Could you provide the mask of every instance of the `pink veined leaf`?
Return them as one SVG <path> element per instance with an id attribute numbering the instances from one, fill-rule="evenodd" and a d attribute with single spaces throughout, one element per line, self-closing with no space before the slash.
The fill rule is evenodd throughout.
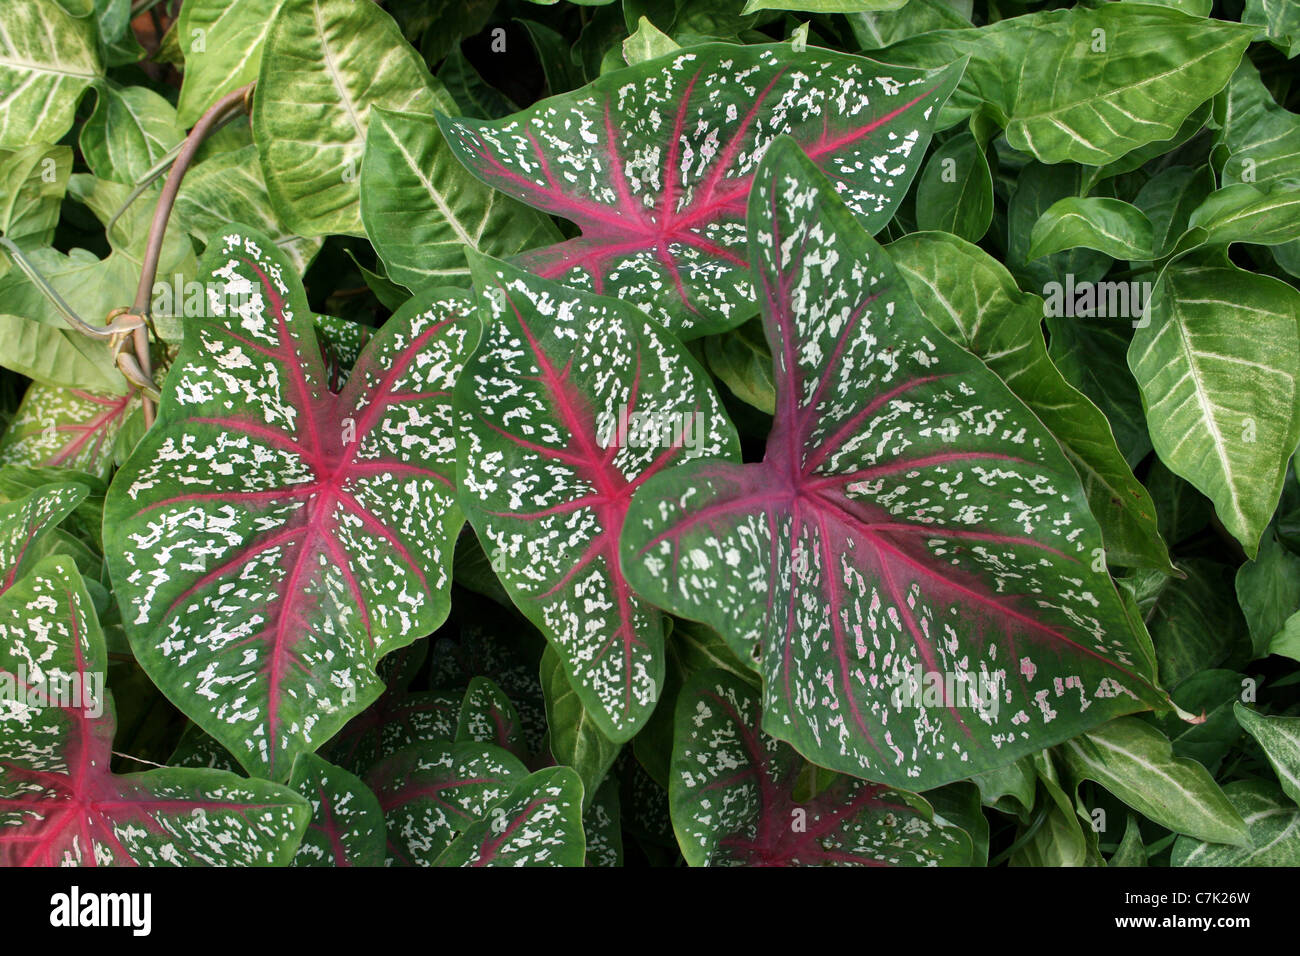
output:
<path id="1" fill-rule="evenodd" d="M 388 847 L 387 857 L 390 864 L 405 866 L 430 866 L 459 834 L 471 827 L 492 805 L 509 795 L 514 783 L 527 777 L 527 769 L 515 756 L 491 744 L 468 743 L 424 743 L 406 747 L 376 765 L 367 776 L 367 782 L 377 796 L 386 822 Z"/>
<path id="2" fill-rule="evenodd" d="M 292 857 L 310 816 L 305 801 L 283 786 L 215 770 L 166 769 L 121 776 L 109 772 L 114 724 L 111 702 L 103 685 L 107 662 L 103 636 L 82 580 L 70 558 L 57 555 L 47 558 L 0 597 L 0 683 L 6 704 L 0 711 L 0 866 L 105 865 L 286 865 Z"/>
<path id="3" fill-rule="evenodd" d="M 308 801 L 313 815 L 291 864 L 297 867 L 328 867 L 383 866 L 385 859 L 385 827 L 383 813 L 375 796 L 360 779 L 312 754 L 302 754 L 295 763 L 288 785 Z"/>
<path id="4" fill-rule="evenodd" d="M 604 75 L 583 89 L 552 97 L 508 118 L 492 121 L 439 118 L 447 140 L 460 161 L 486 183 L 533 206 L 575 222 L 582 237 L 522 254 L 515 261 L 531 272 L 635 303 L 684 339 L 732 328 L 753 313 L 753 294 L 745 251 L 744 212 L 755 168 L 768 144 L 780 134 L 792 134 L 834 181 L 835 187 L 873 233 L 889 222 L 925 154 L 936 114 L 961 78 L 961 62 L 929 73 L 820 49 L 795 52 L 789 45 L 747 46 L 709 43 Z"/>
<path id="5" fill-rule="evenodd" d="M 327 745 L 326 757 L 354 773 L 364 774 L 379 761 L 412 744 L 433 741 L 451 742 L 455 736 L 462 698 L 459 693 L 444 691 L 414 691 L 390 688 L 372 705 L 351 721 Z"/>
<path id="6" fill-rule="evenodd" d="M 812 799 L 796 800 L 794 790 L 805 763 L 792 748 L 761 732 L 762 709 L 756 689 L 734 674 L 716 669 L 693 674 L 678 698 L 669 791 L 674 826 L 689 865 L 786 866 L 959 866 L 971 863 L 971 840 L 962 830 L 935 818 L 929 804 L 915 795 L 841 775 Z"/>
<path id="7" fill-rule="evenodd" d="M 88 490 L 82 484 L 61 482 L 43 486 L 15 501 L 0 505 L 0 596 L 14 585 L 40 555 L 39 543 L 41 538 L 66 518 L 88 496 Z"/>
<path id="8" fill-rule="evenodd" d="M 481 814 L 481 818 L 468 826 L 439 856 L 433 865 L 441 867 L 580 867 L 584 865 L 586 845 L 582 811 L 583 786 L 576 772 L 567 767 L 550 767 L 535 772 L 516 784 L 509 794 Z"/>
<path id="9" fill-rule="evenodd" d="M 13 464 L 68 468 L 107 479 L 113 467 L 116 438 L 128 419 L 140 406 L 135 394 L 113 395 L 33 383 L 29 387 L 17 412 L 0 439 L 0 465 Z"/>
<path id="10" fill-rule="evenodd" d="M 457 386 L 460 502 L 507 594 L 553 645 L 581 700 L 605 735 L 617 743 L 630 739 L 648 718 L 664 685 L 663 620 L 658 610 L 633 594 L 617 561 L 619 536 L 630 497 L 649 477 L 697 457 L 738 456 L 738 439 L 706 374 L 674 338 L 630 304 L 559 285 L 471 252 L 469 256 L 487 332 Z"/>
<path id="11" fill-rule="evenodd" d="M 429 292 L 406 304 L 366 346 L 340 393 L 332 392 L 304 292 L 273 242 L 242 227 L 234 227 L 209 249 L 203 268 L 212 318 L 194 323 L 168 377 L 158 420 L 114 479 L 105 507 L 106 549 L 126 628 L 138 661 L 164 693 L 256 775 L 284 780 L 299 753 L 312 752 L 378 697 L 383 688 L 374 668 L 382 656 L 430 633 L 448 612 L 452 549 L 464 518 L 455 504 L 451 387 L 478 339 L 479 323 L 459 291 Z"/>
<path id="12" fill-rule="evenodd" d="M 820 766 L 911 789 L 926 789 L 1002 765 L 1128 712 L 1169 705 L 1156 686 L 1150 639 L 1127 612 L 1105 568 L 1100 535 L 1078 479 L 1050 433 L 985 365 L 947 338 L 918 311 L 900 275 L 796 144 L 786 139 L 770 149 L 750 202 L 751 249 L 774 366 L 777 412 L 762 463 L 693 462 L 651 480 L 635 495 L 621 543 L 624 571 L 639 594 L 674 613 L 707 623 L 723 635 L 737 655 L 755 662 L 763 681 L 764 730 Z"/>
<path id="13" fill-rule="evenodd" d="M 530 755 L 524 739 L 519 715 L 510 699 L 498 685 L 488 678 L 479 676 L 472 679 L 465 693 L 459 714 L 455 735 L 455 742 L 477 742 L 493 744 L 526 761 Z"/>

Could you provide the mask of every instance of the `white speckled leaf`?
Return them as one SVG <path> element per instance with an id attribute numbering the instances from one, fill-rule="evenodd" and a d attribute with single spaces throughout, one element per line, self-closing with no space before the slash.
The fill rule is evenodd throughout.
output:
<path id="1" fill-rule="evenodd" d="M 551 767 L 536 772 L 517 784 L 506 797 L 491 807 L 448 846 L 434 864 L 441 867 L 529 867 L 552 866 L 580 867 L 584 865 L 586 847 L 582 816 L 583 786 L 576 772 L 566 767 Z"/>
<path id="2" fill-rule="evenodd" d="M 490 678 L 476 676 L 470 681 L 461 706 L 455 734 L 455 742 L 477 742 L 493 744 L 524 760 L 529 757 L 517 711 L 505 692 Z"/>
<path id="3" fill-rule="evenodd" d="M 679 343 L 633 306 L 538 278 L 495 260 L 471 254 L 471 267 L 487 332 L 455 391 L 460 427 L 460 502 L 512 600 L 547 637 L 559 655 L 581 699 L 606 735 L 617 742 L 628 740 L 647 719 L 663 686 L 663 621 L 658 611 L 631 592 L 618 564 L 618 541 L 630 496 L 649 476 L 696 457 L 738 456 L 738 439 L 706 374 Z"/>
<path id="4" fill-rule="evenodd" d="M 755 688 L 730 672 L 715 669 L 694 674 L 678 698 L 669 789 L 674 828 L 689 865 L 800 866 L 833 865 L 884 866 L 968 865 L 971 861 L 971 841 L 963 831 L 934 818 L 932 809 L 918 796 L 839 775 L 830 786 L 808 801 L 796 800 L 794 789 L 805 762 L 787 745 L 761 733 L 762 708 Z"/>
<path id="5" fill-rule="evenodd" d="M 302 754 L 296 761 L 288 784 L 311 805 L 312 817 L 291 865 L 301 867 L 383 866 L 385 858 L 385 824 L 382 810 L 376 797 L 360 779 L 312 754 Z"/>
<path id="6" fill-rule="evenodd" d="M 622 567 L 638 592 L 673 613 L 710 624 L 742 658 L 757 661 L 763 681 L 764 729 L 820 766 L 911 789 L 926 789 L 1004 764 L 1122 714 L 1165 704 L 1147 652 L 1101 563 L 1101 539 L 1078 478 L 1048 431 L 988 368 L 945 336 L 919 312 L 903 279 L 795 143 L 785 140 L 771 148 L 750 201 L 751 246 L 777 382 L 776 418 L 762 464 L 690 463 L 651 480 L 635 495 L 625 524 Z"/>
<path id="7" fill-rule="evenodd" d="M 326 756 L 332 761 L 357 774 L 364 774 L 379 761 L 412 744 L 433 741 L 451 743 L 455 737 L 462 698 L 461 693 L 442 691 L 409 691 L 389 688 L 370 708 L 355 718 L 330 742 Z"/>
<path id="8" fill-rule="evenodd" d="M 114 724 L 112 706 L 102 684 L 108 660 L 103 636 L 84 585 L 70 558 L 55 555 L 45 560 L 0 598 L 0 679 L 15 688 L 21 680 L 35 696 L 8 695 L 0 707 L 0 865 L 285 865 L 293 855 L 310 814 L 304 801 L 285 787 L 216 770 L 165 769 L 118 777 L 109 771 Z"/>
<path id="9" fill-rule="evenodd" d="M 210 248 L 201 275 L 207 277 L 210 319 L 194 321 L 168 377 L 158 420 L 116 477 L 106 501 L 105 524 L 110 567 L 126 627 L 139 663 L 166 695 L 255 774 L 283 780 L 298 753 L 312 752 L 379 696 L 383 686 L 373 671 L 380 658 L 436 629 L 448 612 L 452 547 L 463 520 L 454 500 L 454 444 L 449 391 L 478 338 L 478 321 L 459 292 L 430 292 L 406 304 L 368 344 L 339 394 L 332 391 L 303 290 L 271 240 L 238 226 Z"/>
<path id="10" fill-rule="evenodd" d="M 54 528 L 76 508 L 88 495 L 87 487 L 74 483 L 57 483 L 38 488 L 20 499 L 0 505 L 0 594 L 4 593 L 20 579 L 38 553 L 33 547 L 46 533 Z"/>
<path id="11" fill-rule="evenodd" d="M 432 743 L 409 746 L 379 763 L 366 778 L 379 800 L 386 821 L 389 865 L 430 866 L 460 833 L 466 832 L 491 806 L 509 795 L 514 783 L 527 778 L 527 770 L 517 758 L 492 744 L 471 743 Z"/>
<path id="12" fill-rule="evenodd" d="M 134 393 L 123 395 L 103 394 L 80 389 L 66 389 L 34 382 L 28 387 L 21 404 L 0 438 L 0 465 L 11 464 L 68 468 L 107 479 L 114 464 L 115 441 L 120 430 L 139 405 Z"/>
<path id="13" fill-rule="evenodd" d="M 518 261 L 532 272 L 633 302 L 685 338 L 733 327 L 754 311 L 745 252 L 745 205 L 758 159 L 776 135 L 791 133 L 835 180 L 836 187 L 873 233 L 887 224 L 923 158 L 936 113 L 960 78 L 960 64 L 930 72 L 884 65 L 860 57 L 818 49 L 795 53 L 790 47 L 707 44 L 607 74 L 583 89 L 551 98 L 501 121 L 441 120 L 449 144 L 463 163 L 486 183 L 540 209 L 570 219 L 582 229 L 582 237 L 522 255 Z"/>

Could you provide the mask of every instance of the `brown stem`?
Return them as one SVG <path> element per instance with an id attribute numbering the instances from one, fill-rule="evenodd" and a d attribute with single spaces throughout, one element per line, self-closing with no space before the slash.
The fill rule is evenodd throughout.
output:
<path id="1" fill-rule="evenodd" d="M 231 110 L 244 108 L 255 84 L 250 84 L 223 97 L 202 116 L 190 132 L 170 171 L 154 212 L 132 312 L 141 316 L 149 317 L 153 289 L 165 234 L 171 212 L 183 178 L 195 155 L 209 133 Z M 133 332 L 133 344 L 139 368 L 146 378 L 152 378 L 152 363 L 149 348 L 149 330 L 142 326 Z M 147 396 L 142 396 L 143 410 L 146 427 L 152 426 L 154 418 L 153 401 Z"/>

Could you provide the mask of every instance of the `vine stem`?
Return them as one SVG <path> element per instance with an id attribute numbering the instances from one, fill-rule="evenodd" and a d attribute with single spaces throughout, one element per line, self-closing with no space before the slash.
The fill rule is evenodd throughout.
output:
<path id="1" fill-rule="evenodd" d="M 251 83 L 225 96 L 204 113 L 190 132 L 170 171 L 154 212 L 132 313 L 149 318 L 153 289 L 167 225 L 182 181 L 197 152 L 207 136 L 232 110 L 248 108 L 250 96 L 255 85 Z M 153 377 L 148 328 L 142 325 L 133 332 L 133 344 L 137 363 L 146 380 Z M 153 424 L 155 412 L 152 399 L 142 395 L 144 420 L 147 428 Z"/>

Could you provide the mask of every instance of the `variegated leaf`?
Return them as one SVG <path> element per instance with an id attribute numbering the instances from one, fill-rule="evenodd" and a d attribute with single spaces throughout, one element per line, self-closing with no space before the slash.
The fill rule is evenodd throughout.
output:
<path id="1" fill-rule="evenodd" d="M 385 827 L 383 813 L 375 796 L 358 778 L 312 754 L 302 754 L 295 763 L 288 785 L 308 801 L 312 811 L 312 817 L 291 865 L 302 867 L 320 867 L 382 866 L 385 859 Z"/>
<path id="2" fill-rule="evenodd" d="M 745 254 L 744 210 L 755 167 L 767 146 L 778 134 L 791 133 L 835 180 L 836 187 L 872 232 L 885 226 L 906 191 L 924 155 L 936 112 L 960 79 L 960 64 L 929 72 L 901 68 L 826 50 L 791 51 L 790 47 L 707 44 L 606 74 L 585 88 L 550 99 L 498 121 L 441 120 L 447 140 L 462 162 L 486 183 L 543 210 L 572 220 L 582 229 L 582 237 L 522 255 L 517 261 L 532 272 L 633 302 L 685 338 L 733 327 L 754 312 Z"/>
<path id="3" fill-rule="evenodd" d="M 381 762 L 367 775 L 367 782 L 379 799 L 387 827 L 389 865 L 431 866 L 460 833 L 466 832 L 494 804 L 510 795 L 513 783 L 527 778 L 527 770 L 516 757 L 492 745 L 476 743 L 445 744 L 433 743 L 407 747 Z"/>
<path id="4" fill-rule="evenodd" d="M 705 373 L 681 345 L 630 304 L 562 286 L 485 257 L 471 254 L 471 267 L 488 332 L 458 385 L 460 502 L 511 598 L 555 647 L 584 705 L 608 737 L 619 742 L 630 739 L 652 711 L 663 681 L 663 622 L 659 612 L 630 591 L 618 563 L 618 542 L 629 499 L 642 483 L 656 473 L 697 457 L 738 456 L 738 440 Z"/>
<path id="5" fill-rule="evenodd" d="M 92 20 L 70 16 L 56 0 L 24 0 L 0 5 L 0 149 L 16 149 L 37 143 L 56 143 L 74 122 L 76 106 L 84 90 L 101 79 L 104 71 Z"/>
<path id="6" fill-rule="evenodd" d="M 582 816 L 583 788 L 577 774 L 567 766 L 542 769 L 518 783 L 506 797 L 487 809 L 480 819 L 465 829 L 437 859 L 435 866 L 484 867 L 584 866 L 586 847 Z"/>
<path id="7" fill-rule="evenodd" d="M 87 497 L 88 491 L 83 485 L 70 482 L 51 484 L 36 489 L 17 500 L 0 505 L 0 595 L 12 587 L 41 556 L 38 549 L 40 540 L 68 516 Z"/>
<path id="8" fill-rule="evenodd" d="M 986 366 L 945 337 L 917 308 L 901 276 L 794 142 L 785 140 L 770 149 L 750 202 L 751 249 L 777 382 L 776 416 L 762 464 L 690 463 L 653 479 L 637 492 L 625 523 L 623 569 L 639 593 L 673 613 L 705 622 L 723 634 L 739 657 L 756 661 L 763 679 L 764 729 L 820 766 L 895 785 L 925 789 L 995 767 L 1124 713 L 1166 704 L 1155 685 L 1149 641 L 1136 631 L 1101 561 L 1101 539 L 1077 476 L 1049 432 Z"/>
<path id="9" fill-rule="evenodd" d="M 691 677 L 678 699 L 669 792 L 674 827 L 689 865 L 802 866 L 833 865 L 880 866 L 967 865 L 971 859 L 971 840 L 962 830 L 935 818 L 932 808 L 918 796 L 837 774 L 830 786 L 810 799 L 796 799 L 795 788 L 805 763 L 793 749 L 761 732 L 762 708 L 754 686 L 723 670 L 707 670 Z"/>
<path id="10" fill-rule="evenodd" d="M 107 478 L 114 467 L 117 437 L 130 417 L 137 412 L 140 405 L 133 392 L 123 395 L 102 394 L 79 389 L 65 389 L 34 382 L 29 387 L 18 410 L 0 437 L 0 464 L 16 464 L 68 468 Z"/>
<path id="11" fill-rule="evenodd" d="M 0 597 L 0 686 L 8 690 L 0 707 L 0 865 L 285 865 L 293 855 L 310 814 L 304 801 L 285 787 L 220 771 L 167 769 L 123 776 L 112 775 L 109 768 L 114 728 L 111 703 L 103 685 L 107 661 L 103 636 L 81 578 L 69 557 L 52 555 Z"/>
<path id="12" fill-rule="evenodd" d="M 518 714 L 509 698 L 495 682 L 485 677 L 474 677 L 466 691 L 460 710 L 454 738 L 456 742 L 476 742 L 493 744 L 526 761 L 529 756 L 524 740 Z"/>
<path id="13" fill-rule="evenodd" d="M 452 547 L 463 520 L 454 502 L 450 390 L 478 335 L 478 323 L 457 292 L 432 292 L 407 304 L 369 344 L 340 393 L 331 392 L 305 295 L 273 242 L 254 232 L 234 228 L 208 250 L 205 266 L 210 319 L 194 322 L 167 380 L 157 422 L 119 473 L 110 490 L 105 515 L 109 561 L 125 624 L 138 660 L 161 690 L 254 773 L 283 780 L 297 754 L 313 751 L 376 698 L 384 688 L 373 671 L 381 656 L 434 630 L 448 613 Z"/>

